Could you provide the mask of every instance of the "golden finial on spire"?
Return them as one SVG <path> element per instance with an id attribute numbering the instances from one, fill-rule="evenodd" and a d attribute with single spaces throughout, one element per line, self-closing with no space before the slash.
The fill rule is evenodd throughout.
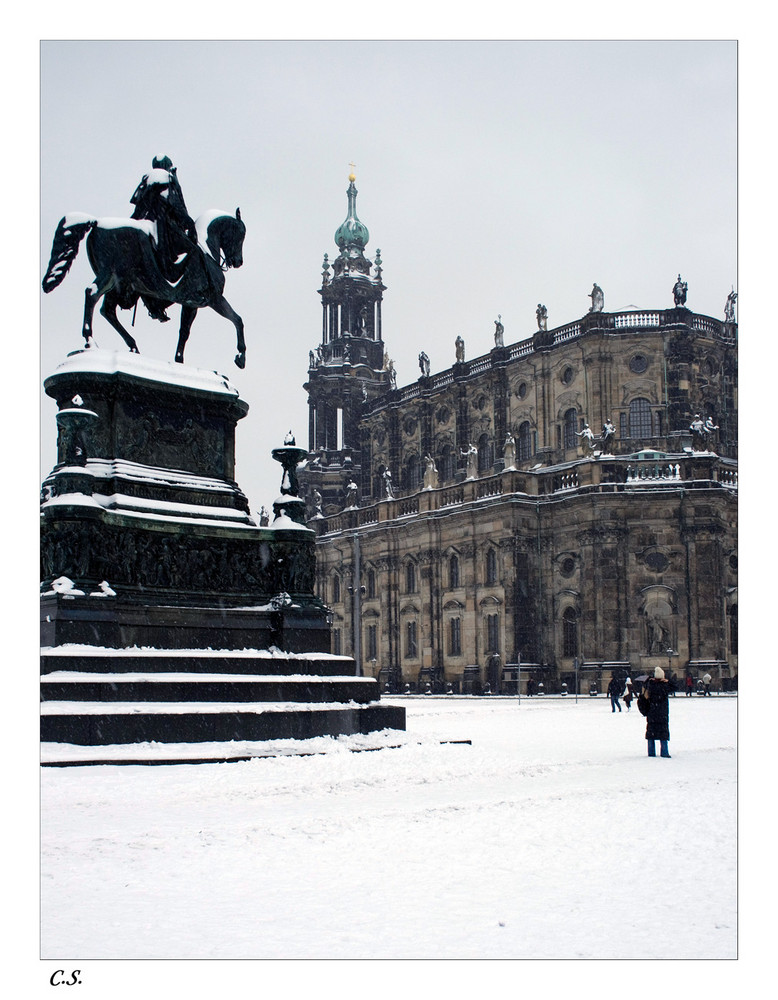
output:
<path id="1" fill-rule="evenodd" d="M 354 167 L 356 166 L 354 162 L 350 162 L 349 165 L 352 168 L 348 178 L 350 182 L 354 183 L 355 179 Z"/>

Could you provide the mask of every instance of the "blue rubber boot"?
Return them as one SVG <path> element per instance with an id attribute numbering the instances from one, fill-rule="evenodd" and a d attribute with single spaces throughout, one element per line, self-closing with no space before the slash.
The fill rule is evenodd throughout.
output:
<path id="1" fill-rule="evenodd" d="M 654 740 L 647 740 L 648 754 L 649 757 L 656 757 L 656 748 Z"/>
<path id="2" fill-rule="evenodd" d="M 666 758 L 670 758 L 667 740 L 660 740 L 660 756 Z"/>

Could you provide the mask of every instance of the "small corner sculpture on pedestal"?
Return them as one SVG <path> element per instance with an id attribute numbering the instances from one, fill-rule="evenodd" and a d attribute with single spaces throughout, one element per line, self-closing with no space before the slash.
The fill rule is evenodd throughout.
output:
<path id="1" fill-rule="evenodd" d="M 498 318 L 495 322 L 495 332 L 494 336 L 495 340 L 495 347 L 500 348 L 504 347 L 504 326 L 501 321 L 501 315 L 498 313 Z"/>
<path id="2" fill-rule="evenodd" d="M 595 451 L 596 436 L 585 420 L 582 432 L 576 432 L 576 436 L 582 437 L 584 439 L 582 443 L 589 454 L 593 454 Z"/>
<path id="3" fill-rule="evenodd" d="M 422 351 L 419 355 L 418 361 L 422 377 L 429 377 L 430 373 L 430 360 L 426 353 Z"/>
<path id="4" fill-rule="evenodd" d="M 546 306 L 539 303 L 536 310 L 536 315 L 539 331 L 545 332 L 547 330 L 548 312 Z"/>
<path id="5" fill-rule="evenodd" d="M 725 323 L 735 323 L 735 303 L 737 299 L 737 293 L 732 290 L 728 295 L 725 305 Z"/>
<path id="6" fill-rule="evenodd" d="M 602 453 L 607 455 L 611 454 L 612 443 L 615 437 L 615 428 L 609 417 L 607 418 L 603 426 L 600 438 L 601 449 Z"/>
<path id="7" fill-rule="evenodd" d="M 508 431 L 504 445 L 503 453 L 504 463 L 504 469 L 507 470 L 515 468 L 516 456 L 515 439 L 511 431 Z"/>
<path id="8" fill-rule="evenodd" d="M 283 472 L 280 491 L 281 495 L 273 504 L 275 520 L 284 514 L 297 523 L 304 524 L 304 512 L 305 504 L 299 495 L 299 482 L 297 476 L 297 468 L 307 455 L 307 450 L 296 446 L 295 439 L 290 430 L 284 440 L 283 446 L 272 450 L 272 457 L 282 465 Z"/>
<path id="9" fill-rule="evenodd" d="M 425 470 L 423 480 L 423 488 L 426 490 L 435 489 L 438 485 L 438 471 L 433 457 L 429 453 L 425 457 Z"/>

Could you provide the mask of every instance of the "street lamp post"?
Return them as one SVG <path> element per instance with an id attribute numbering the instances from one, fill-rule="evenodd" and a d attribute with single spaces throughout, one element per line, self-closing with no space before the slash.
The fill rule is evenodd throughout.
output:
<path id="1" fill-rule="evenodd" d="M 579 660 L 578 656 L 574 656 L 575 681 L 575 685 L 576 689 L 575 694 L 575 703 L 577 704 L 578 699 L 579 677 Z"/>

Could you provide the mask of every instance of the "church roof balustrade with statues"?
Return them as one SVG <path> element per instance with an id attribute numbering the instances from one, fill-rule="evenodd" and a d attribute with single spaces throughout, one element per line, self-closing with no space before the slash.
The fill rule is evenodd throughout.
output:
<path id="1" fill-rule="evenodd" d="M 647 332 L 684 331 L 731 346 L 737 345 L 737 324 L 694 313 L 684 307 L 664 310 L 626 310 L 610 313 L 590 313 L 580 319 L 548 331 L 543 347 L 539 347 L 536 336 L 532 335 L 500 350 L 494 350 L 471 360 L 458 363 L 447 369 L 386 393 L 372 402 L 369 412 L 374 413 L 386 407 L 407 402 L 420 397 L 431 395 L 455 382 L 475 378 L 489 371 L 534 354 L 595 333 L 613 336 L 628 336 Z"/>
<path id="2" fill-rule="evenodd" d="M 711 453 L 666 454 L 647 451 L 648 458 L 638 454 L 589 458 L 530 470 L 510 470 L 432 489 L 412 490 L 392 499 L 386 498 L 308 522 L 318 535 L 334 534 L 359 528 L 399 521 L 409 517 L 433 516 L 445 513 L 455 507 L 477 507 L 508 502 L 553 503 L 569 497 L 602 494 L 636 495 L 656 491 L 722 490 L 737 496 L 737 462 Z"/>

